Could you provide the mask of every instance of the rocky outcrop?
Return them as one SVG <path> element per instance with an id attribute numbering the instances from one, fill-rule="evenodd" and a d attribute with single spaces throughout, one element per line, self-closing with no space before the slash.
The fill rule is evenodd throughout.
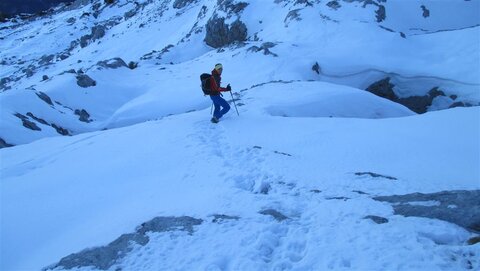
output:
<path id="1" fill-rule="evenodd" d="M 204 40 L 206 44 L 214 48 L 218 48 L 233 44 L 233 43 L 246 41 L 247 35 L 247 29 L 245 24 L 238 19 L 230 25 L 225 23 L 225 18 L 221 17 L 213 17 L 207 22 L 206 29 L 206 36 Z"/>
<path id="2" fill-rule="evenodd" d="M 0 149 L 3 148 L 10 147 L 14 146 L 14 145 L 7 143 L 4 139 L 0 138 Z"/>
<path id="3" fill-rule="evenodd" d="M 88 123 L 91 122 L 90 118 L 90 114 L 84 109 L 78 110 L 80 109 L 77 109 L 74 111 L 75 115 L 78 115 L 80 121 Z"/>
<path id="4" fill-rule="evenodd" d="M 52 106 L 53 106 L 53 103 L 50 97 L 46 94 L 40 91 L 35 93 L 37 94 L 36 95 L 42 100 L 48 104 Z"/>
<path id="5" fill-rule="evenodd" d="M 395 214 L 407 216 L 423 217 L 444 220 L 456 224 L 472 232 L 480 232 L 480 190 L 460 190 L 456 191 L 446 191 L 429 194 L 416 193 L 404 195 L 381 196 L 373 198 L 378 201 L 388 202 L 392 204 Z"/>
<path id="6" fill-rule="evenodd" d="M 390 82 L 391 78 L 387 77 L 374 83 L 367 87 L 366 90 L 376 95 L 390 100 L 401 104 L 407 107 L 411 110 L 417 113 L 421 114 L 427 112 L 429 108 L 432 104 L 434 99 L 440 96 L 447 96 L 444 92 L 437 87 L 431 89 L 426 95 L 420 96 L 413 96 L 402 98 L 398 97 L 394 91 L 395 85 Z M 469 104 L 465 104 L 461 102 L 452 103 L 450 107 L 463 106 L 472 106 Z M 454 95 L 450 96 L 453 100 Z"/>
<path id="7" fill-rule="evenodd" d="M 195 2 L 197 0 L 175 0 L 173 4 L 173 6 L 175 9 L 179 9 L 183 8 L 188 5 Z"/>
<path id="8" fill-rule="evenodd" d="M 16 113 L 15 116 L 22 120 L 22 123 L 24 127 L 34 131 L 41 131 L 41 127 L 40 129 L 34 122 L 30 121 L 28 117 L 19 113 Z"/>
<path id="9" fill-rule="evenodd" d="M 89 77 L 88 75 L 84 74 L 78 74 L 76 77 L 77 81 L 77 85 L 84 88 L 95 86 L 96 86 L 96 81 Z"/>
<path id="10" fill-rule="evenodd" d="M 134 233 L 124 234 L 112 242 L 105 246 L 84 250 L 80 252 L 72 254 L 63 258 L 57 263 L 44 269 L 46 270 L 61 269 L 71 269 L 85 267 L 91 267 L 102 270 L 106 270 L 113 266 L 117 261 L 121 259 L 132 250 L 135 245 L 145 246 L 150 240 L 147 233 L 154 232 L 185 231 L 192 234 L 195 226 L 202 224 L 203 220 L 187 216 L 180 217 L 157 217 L 140 225 Z"/>
<path id="11" fill-rule="evenodd" d="M 84 48 L 85 47 L 92 42 L 93 42 L 101 38 L 105 35 L 106 30 L 105 26 L 99 25 L 91 28 L 91 33 L 87 35 L 82 36 L 80 39 L 80 44 L 81 48 Z"/>

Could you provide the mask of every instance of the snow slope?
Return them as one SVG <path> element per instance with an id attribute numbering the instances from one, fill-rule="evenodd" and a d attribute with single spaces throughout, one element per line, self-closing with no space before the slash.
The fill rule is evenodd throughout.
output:
<path id="1" fill-rule="evenodd" d="M 149 234 L 150 241 L 144 246 L 137 245 L 109 270 L 376 270 L 457 270 L 480 267 L 480 245 L 464 245 L 474 234 L 454 224 L 438 220 L 394 215 L 392 205 L 373 200 L 373 196 L 451 190 L 479 190 L 480 186 L 480 107 L 454 108 L 417 115 L 405 107 L 362 90 L 370 84 L 389 76 L 399 96 L 421 95 L 438 86 L 448 95 L 432 105 L 432 109 L 446 109 L 453 101 L 449 95 L 458 95 L 457 101 L 480 103 L 479 1 L 421 1 L 431 12 L 426 19 L 418 1 L 339 1 L 338 9 L 327 5 L 330 1 L 271 1 L 244 1 L 249 4 L 237 14 L 223 4 L 230 1 L 184 1 L 187 5 L 179 9 L 172 6 L 180 1 L 120 1 L 108 7 L 101 1 L 77 1 L 71 6 L 58 8 L 55 14 L 25 22 L 6 22 L 0 30 L 1 78 L 11 78 L 0 82 L 0 138 L 18 146 L 0 149 L 0 270 L 40 270 L 73 253 L 107 244 L 155 217 L 190 216 L 204 221 L 190 233 L 180 230 Z M 200 93 L 198 76 L 220 62 L 224 64 L 223 84 L 232 83 L 233 95 L 239 115 L 234 108 L 216 126 L 209 123 L 211 100 Z M 206 21 L 215 16 L 224 16 L 228 24 L 239 18 L 248 26 L 248 41 L 215 50 L 204 43 Z M 55 129 L 30 117 L 42 130 L 27 130 L 15 113 L 30 114 L 68 130 L 72 136 L 59 136 Z M 117 58 L 138 63 L 138 68 L 105 68 L 97 62 Z M 81 47 L 79 40 L 89 34 L 94 26 L 104 26 L 106 35 Z M 85 89 L 76 84 L 79 69 L 96 81 L 96 85 Z M 274 209 L 289 218 L 281 221 L 259 212 Z M 91 123 L 81 122 L 74 111 L 84 109 L 90 114 Z M 377 23 L 376 12 L 381 4 L 388 10 L 385 20 Z M 371 215 L 387 218 L 389 223 L 377 224 L 364 217 Z M 239 218 L 213 222 L 219 214 Z M 41 92 L 49 96 L 53 104 L 40 100 Z M 380 178 L 359 174 L 367 172 L 381 174 Z M 319 73 L 311 69 L 318 62 Z M 78 270 L 96 270 L 91 266 Z"/>
<path id="2" fill-rule="evenodd" d="M 479 247 L 466 247 L 461 244 L 470 234 L 463 229 L 450 223 L 434 220 L 394 216 L 390 206 L 372 200 L 371 196 L 459 189 L 480 189 L 479 151 L 480 121 L 478 108 L 453 109 L 417 116 L 406 109 L 362 91 L 321 83 L 307 82 L 261 86 L 243 93 L 238 117 L 231 111 L 219 125 L 211 125 L 208 119 L 208 109 L 173 116 L 128 127 L 73 136 L 48 138 L 29 144 L 1 150 L 2 164 L 1 202 L 2 210 L 2 270 L 40 269 L 71 253 L 88 247 L 104 245 L 155 216 L 176 216 L 187 215 L 207 220 L 212 213 L 240 216 L 240 221 L 216 225 L 209 223 L 199 226 L 193 235 L 172 232 L 155 235 L 149 245 L 133 251 L 118 265 L 127 270 L 209 269 L 215 267 L 231 270 L 262 270 L 280 267 L 302 269 L 453 269 L 462 267 L 463 263 L 449 260 L 445 255 L 460 255 L 467 252 L 480 253 Z M 274 208 L 292 219 L 287 222 L 279 223 L 257 213 L 266 208 Z M 373 116 L 397 116 L 389 119 L 352 118 L 360 105 Z M 358 176 L 354 172 L 375 172 L 396 177 L 397 181 Z M 362 218 L 372 214 L 386 217 L 391 221 L 385 226 L 379 226 Z M 448 245 L 436 245 L 426 233 L 443 235 Z M 321 106 L 326 99 L 342 106 L 340 111 Z M 300 97 L 294 91 L 299 88 L 311 89 L 310 94 Z M 258 192 L 267 185 L 271 191 L 266 195 Z M 268 94 L 277 91 L 283 95 L 273 96 Z M 322 191 L 319 195 L 311 191 L 316 189 Z M 290 96 L 292 103 L 284 103 Z M 364 195 L 352 191 L 369 193 Z"/>

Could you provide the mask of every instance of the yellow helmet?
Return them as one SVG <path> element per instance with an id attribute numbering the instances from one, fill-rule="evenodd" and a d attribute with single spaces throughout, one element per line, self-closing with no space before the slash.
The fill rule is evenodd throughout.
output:
<path id="1" fill-rule="evenodd" d="M 221 69 L 223 70 L 223 67 L 221 63 L 219 63 L 215 65 L 215 70 L 217 70 L 217 71 Z"/>

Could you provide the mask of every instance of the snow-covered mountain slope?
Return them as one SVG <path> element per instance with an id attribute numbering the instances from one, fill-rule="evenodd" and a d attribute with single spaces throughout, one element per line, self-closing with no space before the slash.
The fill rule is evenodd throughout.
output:
<path id="1" fill-rule="evenodd" d="M 480 102 L 479 9 L 479 1 L 423 1 L 421 5 L 414 1 L 200 1 L 171 1 L 118 1 L 108 6 L 102 1 L 77 1 L 67 7 L 60 7 L 53 14 L 30 21 L 5 22 L 0 29 L 2 65 L 0 86 L 4 91 L 0 97 L 2 125 L 0 137 L 7 143 L 15 145 L 62 133 L 73 134 L 131 124 L 131 122 L 119 119 L 118 115 L 132 106 L 132 100 L 143 106 L 142 99 L 152 97 L 164 103 L 151 104 L 145 115 L 129 117 L 139 122 L 168 115 L 207 107 L 208 103 L 198 92 L 198 75 L 210 71 L 214 63 L 221 62 L 227 66 L 223 81 L 232 83 L 236 91 L 272 81 L 306 80 L 323 81 L 364 89 L 378 80 L 389 77 L 399 98 L 425 94 L 437 86 L 445 95 L 432 100 L 431 109 L 444 109 L 456 103 L 476 105 Z M 213 21 L 228 30 L 237 20 L 246 27 L 245 41 L 240 45 L 228 47 L 215 51 L 204 42 L 208 26 Z M 95 81 L 95 86 L 85 88 L 76 85 L 82 72 Z M 116 69 L 106 68 L 105 63 L 119 57 L 127 64 Z M 34 122 L 39 129 L 27 130 L 21 118 Z M 47 104 L 37 96 L 41 92 L 48 96 L 53 104 Z M 88 124 L 78 120 L 82 109 L 89 114 L 82 119 L 92 120 Z M 179 95 L 174 104 L 166 99 L 172 95 Z M 221 42 L 225 39 L 221 31 L 216 36 Z M 127 68 L 128 63 L 139 68 L 132 70 Z M 29 112 L 45 124 L 28 115 Z M 317 63 L 316 71 L 311 69 Z"/>
<path id="2" fill-rule="evenodd" d="M 233 112 L 215 127 L 208 120 L 209 109 L 177 115 L 124 128 L 83 134 L 78 136 L 48 138 L 29 144 L 2 150 L 2 270 L 37 269 L 56 262 L 62 257 L 89 247 L 105 245 L 124 233 L 134 232 L 135 227 L 155 216 L 190 216 L 207 221 L 214 213 L 240 217 L 239 221 L 224 224 L 204 223 L 192 235 L 171 233 L 153 235 L 148 247 L 140 247 L 114 266 L 124 270 L 201 269 L 226 261 L 228 270 L 259 270 L 274 269 L 284 264 L 286 268 L 313 270 L 329 268 L 378 269 L 454 269 L 463 267 L 470 251 L 478 256 L 479 248 L 461 245 L 471 234 L 457 226 L 436 220 L 405 218 L 393 215 L 391 207 L 373 200 L 373 196 L 407 193 L 479 188 L 479 107 L 435 112 L 417 116 L 405 109 L 387 105 L 372 95 L 353 97 L 366 92 L 349 89 L 331 89 L 301 98 L 293 92 L 299 87 L 315 89 L 324 83 L 270 84 L 246 91 L 238 108 L 240 117 Z M 358 100 L 371 115 L 398 116 L 386 119 L 337 118 L 322 117 L 337 114 L 352 115 L 358 112 Z M 291 219 L 286 222 L 279 223 L 257 212 L 273 208 Z M 322 97 L 334 100 L 334 104 L 342 105 L 341 112 L 328 108 L 321 111 L 312 101 L 322 104 Z M 377 215 L 390 219 L 389 223 L 381 226 L 362 218 L 368 215 Z M 364 172 L 373 172 L 393 177 L 397 180 L 355 175 Z M 431 232 L 434 236 L 442 235 L 447 245 L 437 245 L 427 234 Z M 387 249 L 392 255 L 405 255 L 395 260 L 383 255 Z M 462 260 L 454 261 L 445 255 L 455 255 Z M 268 94 L 278 90 L 282 95 L 272 97 Z M 292 103 L 285 103 L 286 97 L 292 97 Z"/>
<path id="3" fill-rule="evenodd" d="M 466 245 L 478 235 L 480 203 L 474 199 L 467 209 L 450 202 L 416 200 L 406 205 L 443 208 L 450 212 L 467 213 L 473 227 L 445 217 L 417 215 L 406 217 L 397 212 L 398 205 L 379 201 L 376 196 L 480 189 L 480 79 L 480 1 L 286 0 L 164 0 L 117 1 L 77 0 L 72 5 L 59 7 L 50 15 L 25 21 L 15 19 L 0 25 L 0 147 L 16 145 L 0 149 L 0 270 L 72 269 L 77 270 L 456 270 L 480 268 L 480 245 Z M 233 107 L 216 126 L 209 121 L 211 100 L 201 94 L 199 76 L 218 63 L 223 63 L 222 85 L 231 84 L 234 92 L 223 94 Z M 425 104 L 430 112 L 418 115 L 403 105 L 372 94 L 364 89 L 386 78 L 398 98 L 412 97 L 421 100 L 433 90 L 444 93 Z M 458 104 L 474 106 L 466 108 L 449 108 Z"/>

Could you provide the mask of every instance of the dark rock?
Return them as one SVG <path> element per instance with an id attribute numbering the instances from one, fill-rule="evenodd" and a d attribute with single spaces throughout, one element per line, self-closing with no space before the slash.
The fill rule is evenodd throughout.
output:
<path id="1" fill-rule="evenodd" d="M 351 198 L 345 197 L 340 196 L 338 197 L 327 197 L 326 200 L 341 200 L 346 201 L 350 199 Z"/>
<path id="2" fill-rule="evenodd" d="M 462 190 L 456 191 L 446 191 L 429 194 L 416 193 L 404 195 L 398 195 L 375 197 L 375 200 L 393 203 L 393 207 L 395 214 L 407 216 L 425 217 L 447 221 L 458 225 L 474 232 L 480 232 L 480 190 L 472 190 L 470 191 Z M 428 202 L 433 201 L 439 204 L 417 204 L 420 202 Z"/>
<path id="3" fill-rule="evenodd" d="M 80 39 L 80 44 L 81 48 L 83 48 L 87 46 L 88 44 L 97 40 L 100 39 L 105 36 L 106 29 L 105 26 L 99 25 L 91 28 L 91 34 L 82 36 Z"/>
<path id="4" fill-rule="evenodd" d="M 52 106 L 53 106 L 53 103 L 50 97 L 46 94 L 40 91 L 35 93 L 37 94 L 36 95 L 42 100 L 48 104 Z"/>
<path id="5" fill-rule="evenodd" d="M 70 132 L 68 130 L 53 123 L 51 125 L 57 132 L 58 133 L 61 135 L 68 136 L 70 135 Z"/>
<path id="6" fill-rule="evenodd" d="M 36 131 L 41 131 L 41 128 L 40 128 L 33 122 L 28 119 L 29 118 L 21 114 L 18 113 L 14 114 L 14 115 L 22 120 L 22 122 L 23 126 L 29 129 Z"/>
<path id="7" fill-rule="evenodd" d="M 213 217 L 215 218 L 211 221 L 214 223 L 220 223 L 226 220 L 238 220 L 241 218 L 237 216 L 231 216 L 220 214 L 214 214 Z"/>
<path id="8" fill-rule="evenodd" d="M 310 191 L 310 192 L 315 193 L 321 193 L 322 191 L 318 189 L 313 189 L 311 190 Z"/>
<path id="9" fill-rule="evenodd" d="M 428 92 L 428 96 L 429 96 L 433 99 L 439 96 L 446 96 L 444 92 L 438 89 L 440 88 L 436 87 L 432 89 Z"/>
<path id="10" fill-rule="evenodd" d="M 302 4 L 306 6 L 310 6 L 310 7 L 314 5 L 309 1 L 307 0 L 296 0 L 294 4 L 295 5 L 302 5 Z"/>
<path id="11" fill-rule="evenodd" d="M 364 195 L 370 195 L 368 193 L 358 190 L 354 190 L 351 192 L 359 193 L 357 194 Z"/>
<path id="12" fill-rule="evenodd" d="M 221 17 L 214 17 L 209 19 L 206 26 L 206 36 L 204 40 L 206 44 L 214 48 L 218 48 L 232 44 L 236 42 L 242 42 L 246 40 L 247 36 L 247 29 L 244 23 L 239 20 L 234 21 L 230 26 L 225 23 L 225 18 Z"/>
<path id="13" fill-rule="evenodd" d="M 430 16 L 430 11 L 423 5 L 421 5 L 421 8 L 423 12 L 423 17 L 426 18 Z"/>
<path id="14" fill-rule="evenodd" d="M 397 180 L 397 178 L 385 175 L 383 175 L 371 172 L 358 172 L 354 174 L 358 176 L 368 175 L 374 178 L 383 178 L 391 180 Z"/>
<path id="15" fill-rule="evenodd" d="M 449 108 L 464 107 L 471 107 L 472 105 L 468 103 L 463 103 L 465 102 L 457 101 L 459 102 L 455 102 L 450 105 Z"/>
<path id="16" fill-rule="evenodd" d="M 341 7 L 341 6 L 338 1 L 334 0 L 335 1 L 331 1 L 327 3 L 327 6 L 331 8 L 336 10 Z"/>
<path id="17" fill-rule="evenodd" d="M 173 4 L 173 7 L 176 9 L 180 9 L 190 4 L 195 2 L 195 0 L 175 0 Z"/>
<path id="18" fill-rule="evenodd" d="M 70 24 L 74 24 L 76 21 L 77 20 L 73 17 L 72 17 L 68 19 L 67 20 L 66 22 Z"/>
<path id="19" fill-rule="evenodd" d="M 135 245 L 145 246 L 149 241 L 148 232 L 153 232 L 184 231 L 188 231 L 191 235 L 193 232 L 193 226 L 200 225 L 203 220 L 185 216 L 182 217 L 157 217 L 141 225 L 134 233 L 124 234 L 112 242 L 105 246 L 85 250 L 70 255 L 61 259 L 58 263 L 46 268 L 46 270 L 59 269 L 75 269 L 83 267 L 93 267 L 102 270 L 106 270 L 110 268 L 132 250 Z"/>
<path id="20" fill-rule="evenodd" d="M 260 214 L 265 215 L 269 215 L 273 217 L 276 220 L 280 222 L 284 220 L 289 219 L 288 217 L 277 211 L 273 209 L 267 209 L 259 212 Z"/>
<path id="21" fill-rule="evenodd" d="M 138 62 L 136 62 L 130 61 L 128 65 L 128 68 L 132 70 L 137 68 L 138 66 Z"/>
<path id="22" fill-rule="evenodd" d="M 39 65 L 44 65 L 51 64 L 52 60 L 53 61 L 55 57 L 56 56 L 52 54 L 50 55 L 43 55 L 40 60 L 39 63 Z"/>
<path id="23" fill-rule="evenodd" d="M 400 98 L 395 101 L 407 107 L 413 111 L 420 114 L 427 112 L 429 106 L 430 107 L 431 106 L 434 99 L 439 96 L 445 96 L 444 92 L 435 87 L 429 91 L 427 95 L 421 96 L 412 96 L 405 98 Z"/>
<path id="24" fill-rule="evenodd" d="M 34 70 L 31 68 L 27 68 L 22 71 L 27 75 L 25 76 L 30 77 L 34 75 Z"/>
<path id="25" fill-rule="evenodd" d="M 135 10 L 131 10 L 127 12 L 124 14 L 124 15 L 125 20 L 129 20 L 127 19 L 134 17 L 136 15 L 137 11 Z"/>
<path id="26" fill-rule="evenodd" d="M 79 118 L 80 121 L 88 123 L 91 122 L 89 113 L 84 109 L 78 110 L 80 109 L 78 109 L 73 112 L 80 117 Z"/>
<path id="27" fill-rule="evenodd" d="M 15 145 L 13 145 L 8 143 L 4 140 L 1 138 L 0 139 L 0 149 L 2 148 L 11 147 Z"/>
<path id="28" fill-rule="evenodd" d="M 317 74 L 321 74 L 320 73 L 321 70 L 319 65 L 318 62 L 314 62 L 316 63 L 312 66 L 312 70 L 316 72 Z"/>
<path id="29" fill-rule="evenodd" d="M 237 20 L 233 22 L 230 26 L 228 34 L 228 39 L 230 44 L 236 42 L 242 42 L 246 40 L 247 38 L 247 28 L 245 24 L 239 20 L 237 18 Z"/>
<path id="30" fill-rule="evenodd" d="M 89 87 L 96 86 L 96 81 L 89 77 L 88 75 L 84 74 L 80 74 L 76 76 L 77 81 L 77 85 L 78 85 L 81 87 L 85 88 Z"/>
<path id="31" fill-rule="evenodd" d="M 289 12 L 284 20 L 284 22 L 286 25 L 287 26 L 289 21 L 295 20 L 297 21 L 301 21 L 301 18 L 299 12 L 301 9 L 290 10 Z"/>
<path id="32" fill-rule="evenodd" d="M 27 116 L 42 124 L 50 126 L 49 125 L 49 123 L 42 119 L 32 114 L 34 113 L 29 112 L 28 111 Z"/>
<path id="33" fill-rule="evenodd" d="M 46 75 L 43 75 L 42 77 L 42 81 L 45 81 L 49 79 L 50 78 Z"/>
<path id="34" fill-rule="evenodd" d="M 393 89 L 394 85 L 390 83 L 390 77 L 386 78 L 376 82 L 369 86 L 366 90 L 376 95 L 390 100 L 395 101 L 399 98 L 397 96 L 394 92 Z"/>
<path id="35" fill-rule="evenodd" d="M 375 13 L 376 13 L 376 16 L 377 22 L 381 22 L 385 20 L 386 18 L 386 11 L 385 6 L 381 5 L 379 5 L 378 8 Z"/>
<path id="36" fill-rule="evenodd" d="M 100 61 L 96 64 L 101 67 L 106 68 L 116 69 L 122 67 L 127 67 L 127 65 L 123 59 L 117 57 L 109 60 Z"/>
<path id="37" fill-rule="evenodd" d="M 389 220 L 383 217 L 372 215 L 367 215 L 369 216 L 365 216 L 364 219 L 370 219 L 375 222 L 375 223 L 380 224 L 388 223 L 389 221 Z"/>
<path id="38" fill-rule="evenodd" d="M 471 238 L 466 242 L 470 245 L 474 245 L 480 243 L 480 236 L 476 236 Z"/>
<path id="39" fill-rule="evenodd" d="M 433 98 L 432 100 L 429 96 L 409 96 L 411 97 L 403 98 L 398 98 L 397 102 L 407 107 L 411 110 L 417 113 L 422 114 L 426 112 L 427 112 L 428 107 L 431 106 L 432 102 Z"/>

